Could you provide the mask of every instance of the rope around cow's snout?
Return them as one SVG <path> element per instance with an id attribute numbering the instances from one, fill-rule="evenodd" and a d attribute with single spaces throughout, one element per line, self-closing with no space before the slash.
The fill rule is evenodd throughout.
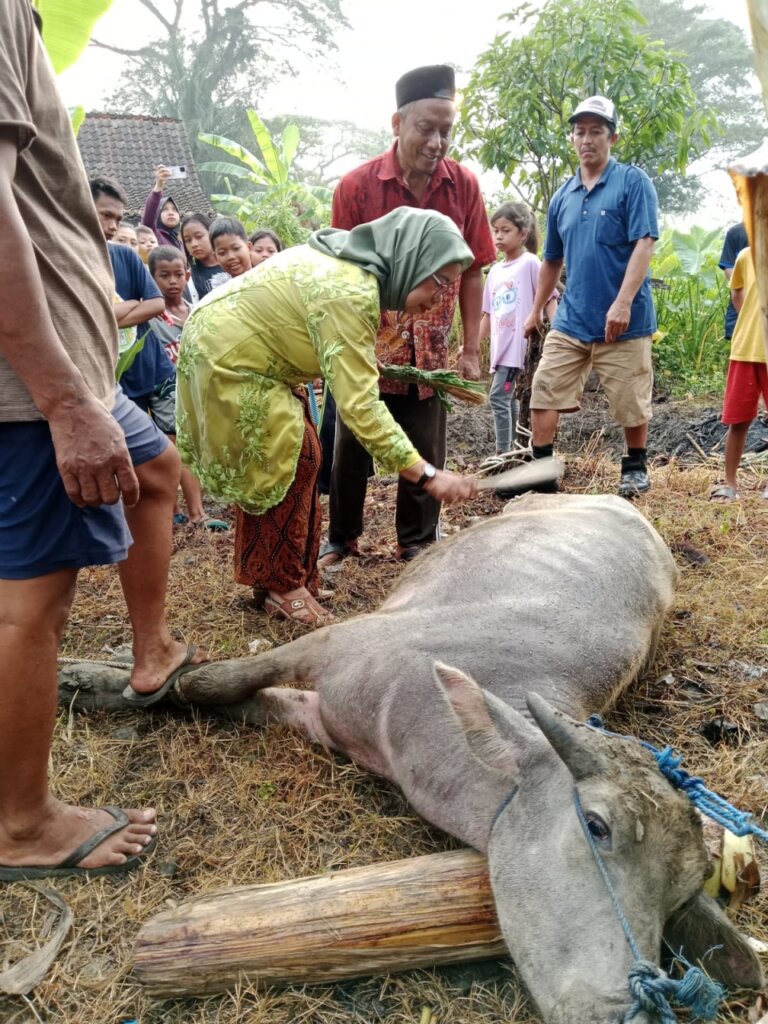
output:
<path id="1" fill-rule="evenodd" d="M 624 1024 L 629 1024 L 641 1011 L 662 1024 L 676 1024 L 677 1019 L 669 1004 L 670 998 L 682 1005 L 690 1007 L 697 1016 L 705 1020 L 712 1020 L 716 1016 L 719 1005 L 725 995 L 725 989 L 718 983 L 713 981 L 700 969 L 690 965 L 681 979 L 672 979 L 657 965 L 642 958 L 629 924 L 620 903 L 595 840 L 591 833 L 575 787 L 573 797 L 577 816 L 599 871 L 609 893 L 617 917 L 621 925 L 634 960 L 628 976 L 628 986 L 634 1001 L 624 1017 Z"/>

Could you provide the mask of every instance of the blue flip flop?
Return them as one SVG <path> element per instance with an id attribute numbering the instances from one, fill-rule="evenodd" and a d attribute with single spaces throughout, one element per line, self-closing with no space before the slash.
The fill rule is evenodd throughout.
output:
<path id="1" fill-rule="evenodd" d="M 93 835 L 57 865 L 36 865 L 0 866 L 0 882 L 9 882 L 47 878 L 58 878 L 78 876 L 93 876 L 124 873 L 134 870 L 143 865 L 157 844 L 157 837 L 153 836 L 142 852 L 127 859 L 124 863 L 93 868 L 78 867 L 79 863 L 107 839 L 130 824 L 128 817 L 120 808 L 108 806 L 103 809 L 114 818 L 114 822 Z"/>
<path id="2" fill-rule="evenodd" d="M 207 662 L 193 663 L 192 660 L 197 650 L 195 644 L 189 644 L 183 661 L 166 679 L 159 689 L 145 694 L 139 694 L 129 683 L 122 695 L 125 702 L 132 707 L 147 708 L 160 702 L 170 690 L 178 679 L 184 674 L 198 668 Z"/>

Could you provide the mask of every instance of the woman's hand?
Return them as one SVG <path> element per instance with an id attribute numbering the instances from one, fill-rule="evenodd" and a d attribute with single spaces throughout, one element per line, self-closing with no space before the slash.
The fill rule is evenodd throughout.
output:
<path id="1" fill-rule="evenodd" d="M 449 504 L 473 499 L 479 493 L 476 478 L 442 470 L 435 470 L 435 475 L 422 485 L 425 492 L 435 499 Z M 400 473 L 402 477 L 412 483 L 418 482 L 423 474 L 426 463 L 422 460 Z"/>
<path id="2" fill-rule="evenodd" d="M 162 192 L 170 177 L 170 169 L 164 165 L 160 164 L 155 166 L 155 184 L 153 190 L 157 192 Z"/>
<path id="3" fill-rule="evenodd" d="M 431 497 L 444 503 L 449 504 L 471 500 L 477 496 L 479 492 L 476 479 L 470 476 L 466 476 L 445 470 L 437 470 L 435 477 L 424 484 L 424 489 Z"/>

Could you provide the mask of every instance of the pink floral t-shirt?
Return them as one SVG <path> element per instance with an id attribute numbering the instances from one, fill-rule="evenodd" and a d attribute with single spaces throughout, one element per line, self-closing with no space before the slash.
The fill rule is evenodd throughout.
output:
<path id="1" fill-rule="evenodd" d="M 540 260 L 533 254 L 525 250 L 516 260 L 491 265 L 486 280 L 483 299 L 483 312 L 489 315 L 491 330 L 490 367 L 493 372 L 498 366 L 523 368 L 527 343 L 523 333 L 523 325 L 532 307 L 536 291 L 540 266 Z M 558 292 L 554 290 L 551 298 L 557 298 Z"/>

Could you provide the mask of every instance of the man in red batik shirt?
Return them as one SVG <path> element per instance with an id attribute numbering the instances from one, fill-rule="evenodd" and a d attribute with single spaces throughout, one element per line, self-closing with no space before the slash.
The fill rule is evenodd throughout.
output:
<path id="1" fill-rule="evenodd" d="M 382 314 L 376 349 L 380 362 L 410 365 L 429 370 L 448 367 L 448 342 L 458 297 L 465 341 L 456 368 L 466 379 L 479 380 L 478 339 L 483 290 L 482 267 L 495 261 L 496 251 L 478 181 L 473 174 L 446 156 L 456 115 L 454 73 L 451 67 L 440 65 L 417 68 L 403 75 L 396 84 L 397 109 L 391 121 L 395 138 L 393 148 L 342 177 L 333 197 L 332 226 L 347 229 L 376 219 L 404 205 L 441 212 L 455 221 L 476 259 L 457 282 L 442 289 L 437 306 L 417 318 L 390 311 Z M 363 525 L 363 512 L 370 457 L 341 420 L 337 419 L 329 505 L 330 519 L 328 541 L 321 550 L 319 562 L 322 568 L 356 552 Z M 446 452 L 446 412 L 432 389 L 381 380 L 382 398 L 420 453 L 428 460 L 426 480 L 433 465 L 443 469 Z M 401 479 L 398 483 L 396 525 L 399 558 L 410 560 L 426 545 L 439 538 L 440 503 L 426 493 L 422 481 L 413 485 Z"/>

